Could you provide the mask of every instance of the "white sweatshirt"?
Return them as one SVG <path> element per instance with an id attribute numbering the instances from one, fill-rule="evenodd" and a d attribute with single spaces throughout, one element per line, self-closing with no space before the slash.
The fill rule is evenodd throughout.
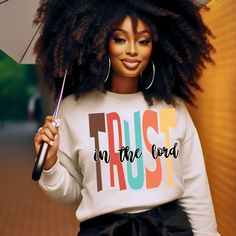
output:
<path id="1" fill-rule="evenodd" d="M 76 214 L 77 219 L 81 222 L 99 215 L 111 212 L 140 212 L 177 199 L 187 212 L 195 236 L 218 235 L 214 211 L 206 173 L 202 149 L 196 129 L 185 105 L 181 100 L 177 99 L 178 104 L 174 107 L 163 102 L 154 102 L 154 106 L 148 106 L 141 92 L 130 94 L 120 94 L 109 92 L 105 94 L 96 90 L 83 95 L 76 101 L 72 95 L 65 98 L 62 104 L 60 115 L 61 121 L 58 160 L 50 170 L 44 171 L 39 182 L 41 187 L 49 196 L 60 201 L 79 204 Z"/>

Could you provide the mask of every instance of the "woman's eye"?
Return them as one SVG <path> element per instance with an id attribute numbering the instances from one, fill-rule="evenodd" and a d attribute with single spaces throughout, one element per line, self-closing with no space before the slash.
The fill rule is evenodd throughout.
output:
<path id="1" fill-rule="evenodd" d="M 151 43 L 151 40 L 141 40 L 140 39 L 139 44 L 144 45 L 149 45 L 147 44 Z"/>
<path id="2" fill-rule="evenodd" d="M 125 39 L 116 37 L 113 37 L 113 40 L 118 43 L 125 43 L 127 41 Z"/>

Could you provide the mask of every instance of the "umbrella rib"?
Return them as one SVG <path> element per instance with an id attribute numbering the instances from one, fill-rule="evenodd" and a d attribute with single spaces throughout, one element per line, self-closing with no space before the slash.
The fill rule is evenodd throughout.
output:
<path id="1" fill-rule="evenodd" d="M 6 2 L 10 0 L 5 0 L 1 2 L 0 3 L 1 4 Z"/>
<path id="2" fill-rule="evenodd" d="M 19 64 L 21 64 L 21 62 L 22 62 L 24 58 L 32 43 L 38 32 L 40 28 L 40 25 L 37 30 L 31 40 L 23 54 L 21 60 L 20 58 Z"/>

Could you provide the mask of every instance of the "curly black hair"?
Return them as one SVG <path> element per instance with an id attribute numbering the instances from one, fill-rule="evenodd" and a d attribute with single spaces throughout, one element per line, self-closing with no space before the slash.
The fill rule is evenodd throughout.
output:
<path id="1" fill-rule="evenodd" d="M 105 88 L 104 83 L 108 66 L 108 44 L 109 38 L 115 28 L 128 14 L 131 17 L 136 28 L 138 18 L 142 20 L 150 26 L 152 33 L 153 47 L 151 59 L 155 65 L 157 71 L 154 82 L 149 90 L 143 90 L 144 98 L 151 104 L 153 99 L 163 99 L 169 104 L 175 104 L 175 96 L 182 98 L 186 102 L 194 106 L 195 96 L 192 89 L 201 90 L 198 81 L 207 63 L 214 63 L 210 53 L 215 51 L 209 40 L 210 37 L 214 37 L 210 30 L 203 22 L 197 6 L 190 0 L 71 0 L 41 0 L 34 23 L 41 26 L 41 34 L 35 46 L 36 60 L 38 64 L 42 65 L 44 76 L 48 85 L 52 88 L 56 88 L 54 93 L 58 95 L 65 69 L 68 65 L 68 76 L 64 96 L 71 94 L 79 95 L 94 88 Z"/>

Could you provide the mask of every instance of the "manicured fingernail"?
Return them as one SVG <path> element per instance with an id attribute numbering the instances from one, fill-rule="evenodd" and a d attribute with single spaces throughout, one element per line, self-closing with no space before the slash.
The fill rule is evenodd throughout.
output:
<path id="1" fill-rule="evenodd" d="M 55 124 L 55 127 L 59 127 L 60 125 L 60 119 L 58 118 L 54 120 Z"/>
<path id="2" fill-rule="evenodd" d="M 40 132 L 43 128 L 44 127 L 40 127 L 37 132 Z"/>
<path id="3" fill-rule="evenodd" d="M 55 135 L 54 140 L 56 140 L 58 136 L 59 135 Z"/>
<path id="4" fill-rule="evenodd" d="M 52 141 L 49 142 L 51 146 L 52 146 L 54 142 Z"/>

